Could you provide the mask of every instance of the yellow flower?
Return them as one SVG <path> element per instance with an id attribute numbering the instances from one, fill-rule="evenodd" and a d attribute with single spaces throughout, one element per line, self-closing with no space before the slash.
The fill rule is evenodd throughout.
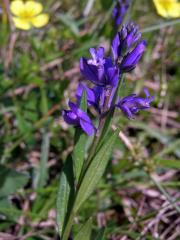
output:
<path id="1" fill-rule="evenodd" d="M 31 0 L 29 0 L 25 2 L 21 0 L 13 0 L 10 5 L 10 9 L 13 14 L 14 15 L 12 19 L 16 27 L 23 30 L 28 30 L 32 27 L 34 26 L 34 27 L 38 28 L 42 27 L 48 23 L 49 19 L 49 15 L 47 14 L 42 14 L 43 7 L 42 4 Z"/>
<path id="2" fill-rule="evenodd" d="M 153 0 L 154 3 L 157 11 L 159 15 L 163 16 L 161 17 L 170 18 L 176 18 L 180 17 L 180 2 L 179 4 L 177 0 Z"/>

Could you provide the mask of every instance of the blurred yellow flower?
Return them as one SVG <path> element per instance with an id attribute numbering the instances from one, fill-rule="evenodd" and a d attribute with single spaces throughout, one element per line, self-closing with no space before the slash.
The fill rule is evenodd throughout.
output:
<path id="1" fill-rule="evenodd" d="M 158 14 L 162 16 L 162 17 L 169 18 L 176 18 L 180 17 L 180 3 L 176 0 L 153 0 L 154 3 Z"/>
<path id="2" fill-rule="evenodd" d="M 29 0 L 25 2 L 21 0 L 13 0 L 10 5 L 10 9 L 14 16 L 13 17 L 13 21 L 16 27 L 23 30 L 28 30 L 32 27 L 34 26 L 34 27 L 38 28 L 42 27 L 48 23 L 49 19 L 49 16 L 50 15 L 41 13 L 43 9 L 43 8 L 42 4 L 31 0 Z"/>

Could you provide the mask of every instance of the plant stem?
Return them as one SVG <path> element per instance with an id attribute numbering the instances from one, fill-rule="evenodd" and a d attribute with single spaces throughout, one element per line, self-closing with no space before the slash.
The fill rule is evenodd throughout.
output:
<path id="1" fill-rule="evenodd" d="M 108 89 L 106 89 L 106 93 L 103 106 L 103 111 L 104 115 L 100 118 L 100 120 L 97 134 L 94 137 L 93 143 L 92 144 L 89 150 L 89 155 L 86 161 L 84 162 L 83 167 L 81 172 L 76 190 L 76 195 L 74 200 L 74 204 L 76 201 L 76 196 L 77 198 L 79 188 L 83 180 L 87 170 L 90 165 L 93 158 L 99 149 L 104 139 L 104 135 L 106 135 L 108 131 L 111 121 L 109 120 L 111 120 L 114 113 L 114 107 L 111 109 L 109 109 L 109 102 L 112 92 L 112 88 Z M 70 213 L 65 229 L 63 233 L 62 240 L 68 240 L 68 239 L 71 229 L 73 223 L 73 219 L 76 213 L 74 210 L 75 205 L 74 205 Z M 117 96 L 118 96 L 119 90 L 122 84 L 123 80 L 122 76 L 119 83 L 119 84 L 117 88 L 113 97 L 112 104 L 113 105 L 115 104 Z M 110 112 L 107 114 L 105 114 L 108 111 Z"/>

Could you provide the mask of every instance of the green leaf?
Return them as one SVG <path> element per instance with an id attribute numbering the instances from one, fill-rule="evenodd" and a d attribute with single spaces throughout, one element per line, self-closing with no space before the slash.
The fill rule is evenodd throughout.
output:
<path id="1" fill-rule="evenodd" d="M 161 151 L 158 153 L 153 157 L 154 159 L 159 158 L 167 154 L 169 154 L 173 152 L 176 153 L 174 152 L 180 148 L 180 139 L 175 140 L 174 141 L 172 140 L 167 144 L 166 148 L 165 148 Z"/>
<path id="2" fill-rule="evenodd" d="M 132 122 L 129 122 L 130 126 L 133 126 L 131 127 L 136 128 L 144 130 L 149 136 L 158 140 L 159 141 L 164 144 L 169 144 L 167 143 L 171 141 L 170 136 L 166 134 L 157 129 L 152 129 L 154 128 L 150 127 L 146 124 L 142 122 L 137 122 L 139 121 L 134 120 L 132 124 Z"/>
<path id="3" fill-rule="evenodd" d="M 60 178 L 60 182 L 59 187 L 57 199 L 57 217 L 56 219 L 60 236 L 62 236 L 64 228 L 69 217 L 69 214 L 73 205 L 74 193 L 74 179 L 73 168 L 73 164 L 71 156 L 68 156 L 68 157 L 63 168 Z"/>
<path id="4" fill-rule="evenodd" d="M 105 228 L 99 230 L 95 239 L 96 240 L 105 240 Z"/>
<path id="5" fill-rule="evenodd" d="M 74 171 L 76 179 L 77 183 L 78 182 L 82 168 L 84 160 L 85 154 L 85 149 L 87 141 L 88 136 L 79 128 L 77 128 L 75 132 L 75 145 L 73 153 L 73 159 Z M 87 111 L 87 107 L 86 92 L 84 91 L 81 99 L 80 108 L 85 112 Z"/>
<path id="6" fill-rule="evenodd" d="M 74 211 L 77 212 L 81 206 L 88 198 L 95 189 L 101 178 L 105 170 L 112 152 L 114 145 L 116 139 L 118 135 L 119 129 L 117 129 L 109 138 L 107 141 L 101 148 L 93 159 L 88 168 L 83 178 L 80 186 L 77 195 L 75 203 Z"/>
<path id="7" fill-rule="evenodd" d="M 78 233 L 74 238 L 74 240 L 90 240 L 91 236 L 92 224 L 92 218 L 90 218 L 80 229 Z"/>
<path id="8" fill-rule="evenodd" d="M 6 167 L 2 165 L 0 165 L 0 197 L 9 196 L 7 195 L 15 193 L 18 189 L 22 188 L 27 184 L 29 177 L 26 173 L 21 173 L 14 170 Z"/>
<path id="9" fill-rule="evenodd" d="M 19 210 L 14 207 L 8 198 L 9 197 L 3 197 L 5 198 L 0 198 L 0 214 L 4 215 L 4 217 L 5 215 L 7 219 L 13 221 L 18 221 L 18 219 L 22 213 L 23 212 Z"/>
<path id="10" fill-rule="evenodd" d="M 60 19 L 65 25 L 69 27 L 69 28 L 76 37 L 80 36 L 79 35 L 79 30 L 77 22 L 69 15 L 67 14 L 59 14 Z"/>
<path id="11" fill-rule="evenodd" d="M 180 160 L 168 159 L 157 159 L 157 165 L 164 167 L 171 168 L 180 169 Z"/>
<path id="12" fill-rule="evenodd" d="M 28 125 L 22 114 L 22 112 L 18 109 L 17 108 L 16 115 L 17 120 L 18 124 L 18 127 L 21 133 L 23 134 L 27 132 L 27 129 L 29 129 Z"/>
<path id="13" fill-rule="evenodd" d="M 80 103 L 80 108 L 85 112 L 87 112 L 87 100 L 86 91 L 83 91 L 83 92 Z"/>
<path id="14" fill-rule="evenodd" d="M 39 167 L 37 169 L 37 173 L 35 181 L 35 188 L 43 188 L 46 183 L 48 177 L 47 164 L 48 159 L 49 155 L 49 150 L 50 144 L 49 137 L 49 133 L 44 131 L 43 133 L 41 149 L 41 157 Z"/>

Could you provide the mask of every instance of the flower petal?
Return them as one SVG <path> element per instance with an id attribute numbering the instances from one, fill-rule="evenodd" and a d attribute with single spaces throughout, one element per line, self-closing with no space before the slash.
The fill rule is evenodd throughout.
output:
<path id="1" fill-rule="evenodd" d="M 78 109 L 78 106 L 74 103 L 70 101 L 68 103 L 69 107 L 71 110 L 72 111 L 75 113 L 77 113 Z"/>
<path id="2" fill-rule="evenodd" d="M 43 8 L 42 4 L 34 1 L 27 1 L 25 4 L 25 8 L 28 13 L 32 16 L 35 16 L 42 12 Z"/>
<path id="3" fill-rule="evenodd" d="M 98 76 L 98 67 L 90 64 L 88 64 L 87 60 L 88 62 L 88 60 L 84 58 L 81 58 L 80 61 L 80 69 L 81 73 L 85 76 L 84 77 L 96 84 L 98 84 L 99 79 Z"/>
<path id="4" fill-rule="evenodd" d="M 153 0 L 154 3 L 158 14 L 161 15 L 161 16 L 166 18 L 173 17 L 175 18 L 180 17 L 180 3 L 177 2 L 177 0 L 170 0 L 172 1 L 163 0 L 165 1 L 161 0 L 162 1 L 158 0 Z"/>
<path id="5" fill-rule="evenodd" d="M 95 105 L 96 103 L 96 96 L 93 90 L 94 89 L 92 89 L 88 87 L 84 84 L 80 83 L 78 86 L 76 93 L 76 94 L 78 105 L 80 104 L 81 98 L 84 90 L 85 92 L 86 90 L 87 97 L 88 105 Z"/>
<path id="6" fill-rule="evenodd" d="M 166 9 L 159 1 L 160 0 L 153 0 L 155 6 L 158 14 L 164 17 L 168 17 Z"/>
<path id="7" fill-rule="evenodd" d="M 119 55 L 119 51 L 120 43 L 119 34 L 117 33 L 114 38 L 112 42 L 112 47 L 111 47 L 114 60 L 115 61 L 117 61 L 120 54 Z"/>
<path id="8" fill-rule="evenodd" d="M 70 110 L 64 110 L 62 111 L 62 115 L 63 117 L 65 122 L 72 125 L 78 125 L 79 121 L 77 115 L 73 112 Z"/>
<path id="9" fill-rule="evenodd" d="M 41 14 L 33 18 L 32 19 L 31 21 L 33 26 L 37 28 L 43 27 L 44 26 L 48 23 L 49 19 L 49 15 L 47 14 Z"/>
<path id="10" fill-rule="evenodd" d="M 114 87 L 117 86 L 119 76 L 119 72 L 117 68 L 113 67 L 107 69 L 107 73 L 108 81 L 109 85 Z"/>
<path id="11" fill-rule="evenodd" d="M 16 1 L 12 1 L 10 5 L 10 9 L 13 14 L 17 16 L 19 16 L 25 9 L 25 5 L 23 1 L 19 0 L 14 0 Z"/>
<path id="12" fill-rule="evenodd" d="M 25 19 L 22 19 L 17 17 L 13 17 L 13 21 L 16 28 L 24 30 L 29 30 L 31 27 L 31 25 L 29 21 Z"/>
<path id="13" fill-rule="evenodd" d="M 180 17 L 180 3 L 174 3 L 172 7 L 169 9 L 168 14 L 169 17 L 176 18 Z"/>

